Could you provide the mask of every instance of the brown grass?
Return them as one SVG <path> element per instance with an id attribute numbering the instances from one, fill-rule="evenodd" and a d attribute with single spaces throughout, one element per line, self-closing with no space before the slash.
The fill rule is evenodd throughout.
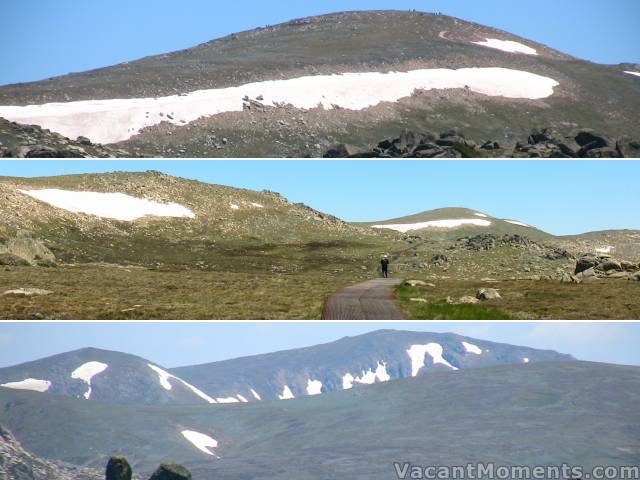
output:
<path id="1" fill-rule="evenodd" d="M 101 266 L 82 266 L 51 269 L 37 269 L 29 267 L 11 268 L 0 271 L 0 319 L 319 319 L 324 298 L 337 289 L 361 280 L 350 275 L 272 274 L 222 273 L 195 270 L 181 271 L 155 271 L 139 268 L 128 268 Z M 2 296 L 1 292 L 18 287 L 35 287 L 54 291 L 52 295 L 26 298 Z"/>

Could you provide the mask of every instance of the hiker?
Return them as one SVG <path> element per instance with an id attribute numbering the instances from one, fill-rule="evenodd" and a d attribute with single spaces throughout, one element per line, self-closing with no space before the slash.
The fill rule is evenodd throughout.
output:
<path id="1" fill-rule="evenodd" d="M 382 274 L 384 278 L 388 278 L 388 270 L 389 260 L 388 255 L 384 255 L 381 260 L 381 266 Z"/>

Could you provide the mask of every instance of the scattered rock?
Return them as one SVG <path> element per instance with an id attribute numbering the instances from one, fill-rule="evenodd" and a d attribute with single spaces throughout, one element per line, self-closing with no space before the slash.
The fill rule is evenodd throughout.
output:
<path id="1" fill-rule="evenodd" d="M 498 290 L 491 288 L 481 288 L 476 294 L 476 298 L 479 300 L 485 301 L 489 300 L 498 299 L 502 298 L 498 291 Z"/>
<path id="2" fill-rule="evenodd" d="M 458 132 L 453 131 L 445 132 L 438 136 L 434 135 L 429 132 L 418 132 L 403 130 L 398 138 L 386 139 L 379 142 L 375 147 L 363 150 L 348 147 L 343 144 L 334 145 L 325 152 L 325 157 L 336 158 L 356 157 L 367 158 L 373 157 L 384 158 L 400 157 L 405 158 L 474 158 L 490 156 L 544 158 L 564 158 L 575 157 L 590 158 L 637 157 L 640 153 L 640 142 L 628 137 L 622 137 L 615 141 L 593 131 L 585 129 L 563 135 L 548 128 L 532 131 L 525 141 L 516 142 L 510 152 L 498 142 L 494 140 L 487 140 L 479 144 Z"/>
<path id="3" fill-rule="evenodd" d="M 109 460 L 106 467 L 105 480 L 132 480 L 132 469 L 129 463 L 125 457 L 119 456 L 112 456 Z"/>
<path id="4" fill-rule="evenodd" d="M 191 473 L 184 467 L 180 465 L 170 464 L 161 464 L 158 468 L 152 475 L 149 480 L 191 480 Z"/>

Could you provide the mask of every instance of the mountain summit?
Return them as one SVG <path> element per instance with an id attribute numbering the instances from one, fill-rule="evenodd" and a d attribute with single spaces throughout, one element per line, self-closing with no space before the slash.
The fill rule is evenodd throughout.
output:
<path id="1" fill-rule="evenodd" d="M 583 61 L 504 31 L 437 14 L 394 11 L 369 11 L 340 13 L 311 17 L 231 35 L 188 49 L 109 67 L 37 82 L 0 87 L 0 116 L 16 122 L 39 125 L 71 138 L 88 137 L 89 141 L 115 145 L 134 155 L 169 156 L 319 156 L 335 142 L 369 146 L 406 128 L 418 131 L 456 129 L 476 139 L 514 142 L 539 127 L 569 132 L 578 128 L 591 128 L 615 138 L 625 135 L 639 137 L 640 80 L 630 66 L 605 66 Z"/>

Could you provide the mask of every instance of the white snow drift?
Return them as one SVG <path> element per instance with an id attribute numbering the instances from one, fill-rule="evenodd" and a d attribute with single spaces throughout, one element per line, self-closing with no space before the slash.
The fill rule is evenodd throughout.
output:
<path id="1" fill-rule="evenodd" d="M 314 380 L 308 379 L 306 390 L 308 395 L 318 395 L 322 393 L 321 388 L 322 390 L 322 382 L 318 380 Z"/>
<path id="2" fill-rule="evenodd" d="M 467 88 L 480 94 L 510 98 L 543 99 L 551 96 L 559 83 L 553 79 L 521 70 L 493 68 L 425 69 L 403 72 L 370 72 L 307 76 L 292 79 L 257 82 L 235 87 L 194 91 L 188 94 L 154 98 L 92 100 L 24 106 L 0 106 L 0 116 L 16 122 L 39 125 L 71 138 L 85 136 L 98 143 L 112 143 L 127 140 L 144 128 L 164 122 L 182 125 L 202 117 L 227 112 L 243 112 L 243 97 L 262 98 L 265 105 L 288 104 L 304 109 L 319 107 L 327 109 L 337 106 L 344 109 L 359 110 L 385 102 L 395 102 L 410 95 L 416 90 Z"/>
<path id="3" fill-rule="evenodd" d="M 101 217 L 125 221 L 133 221 L 147 215 L 161 217 L 180 217 L 195 218 L 194 213 L 183 206 L 176 203 L 169 203 L 165 204 L 146 199 L 133 197 L 122 193 L 112 193 L 68 191 L 57 189 L 44 189 L 40 190 L 17 190 L 20 192 L 51 205 L 71 212 L 95 215 Z"/>
<path id="4" fill-rule="evenodd" d="M 640 77 L 640 72 L 630 71 L 626 71 L 623 73 L 625 73 L 636 76 Z"/>
<path id="5" fill-rule="evenodd" d="M 209 448 L 215 448 L 218 446 L 218 442 L 214 439 L 207 435 L 200 433 L 196 431 L 188 430 L 182 430 L 182 435 L 197 448 L 208 455 L 215 456 L 215 453 L 209 450 Z"/>
<path id="6" fill-rule="evenodd" d="M 476 345 L 466 342 L 463 341 L 462 343 L 467 353 L 471 353 L 479 355 L 482 354 L 482 349 Z"/>
<path id="7" fill-rule="evenodd" d="M 96 361 L 91 361 L 83 364 L 74 370 L 71 374 L 71 378 L 83 380 L 88 386 L 88 390 L 84 394 L 84 399 L 89 399 L 92 391 L 91 381 L 94 376 L 104 371 L 108 368 L 108 364 Z"/>
<path id="8" fill-rule="evenodd" d="M 344 374 L 342 380 L 342 385 L 343 389 L 350 389 L 353 387 L 353 383 L 370 384 L 374 384 L 377 380 L 381 382 L 388 382 L 391 378 L 386 369 L 386 362 L 378 362 L 375 372 L 371 367 L 365 371 L 363 369 L 361 376 L 354 377 L 351 373 Z"/>
<path id="9" fill-rule="evenodd" d="M 471 42 L 474 44 L 503 51 L 510 53 L 518 53 L 538 56 L 537 50 L 530 47 L 519 42 L 512 41 L 508 41 L 496 39 L 487 39 L 482 42 Z"/>
<path id="10" fill-rule="evenodd" d="M 194 386 L 185 381 L 180 378 L 173 375 L 154 365 L 148 363 L 147 365 L 154 371 L 158 374 L 160 385 L 166 390 L 171 390 L 172 386 L 168 379 L 172 378 L 180 382 L 188 388 L 195 394 L 209 403 L 218 403 L 214 399 Z"/>
<path id="11" fill-rule="evenodd" d="M 612 246 L 607 246 L 605 247 L 597 248 L 595 249 L 596 253 L 610 254 L 616 248 Z"/>
<path id="12" fill-rule="evenodd" d="M 475 212 L 474 215 L 479 217 L 488 218 L 488 216 L 486 214 Z"/>
<path id="13" fill-rule="evenodd" d="M 261 396 L 252 388 L 250 390 L 253 396 L 256 400 L 261 400 Z"/>
<path id="14" fill-rule="evenodd" d="M 425 354 L 427 353 L 433 358 L 433 364 L 443 364 L 454 370 L 458 370 L 458 368 L 453 366 L 443 358 L 443 347 L 437 343 L 430 343 L 425 345 L 412 345 L 407 351 L 411 359 L 412 365 L 412 377 L 416 377 L 421 368 L 425 366 Z"/>
<path id="15" fill-rule="evenodd" d="M 282 394 L 278 396 L 280 400 L 284 400 L 291 399 L 295 398 L 295 397 L 292 392 L 288 385 L 285 385 L 283 389 L 283 393 Z"/>
<path id="16" fill-rule="evenodd" d="M 0 386 L 13 389 L 17 389 L 30 390 L 40 392 L 45 392 L 51 387 L 51 382 L 47 380 L 44 380 L 29 378 L 21 381 L 11 382 L 0 384 Z"/>
<path id="17" fill-rule="evenodd" d="M 447 219 L 445 220 L 437 220 L 422 222 L 407 224 L 397 224 L 373 225 L 372 228 L 381 229 L 389 229 L 404 233 L 414 230 L 419 230 L 429 228 L 455 228 L 464 225 L 472 225 L 485 227 L 490 226 L 492 222 L 488 220 L 476 219 Z"/>

